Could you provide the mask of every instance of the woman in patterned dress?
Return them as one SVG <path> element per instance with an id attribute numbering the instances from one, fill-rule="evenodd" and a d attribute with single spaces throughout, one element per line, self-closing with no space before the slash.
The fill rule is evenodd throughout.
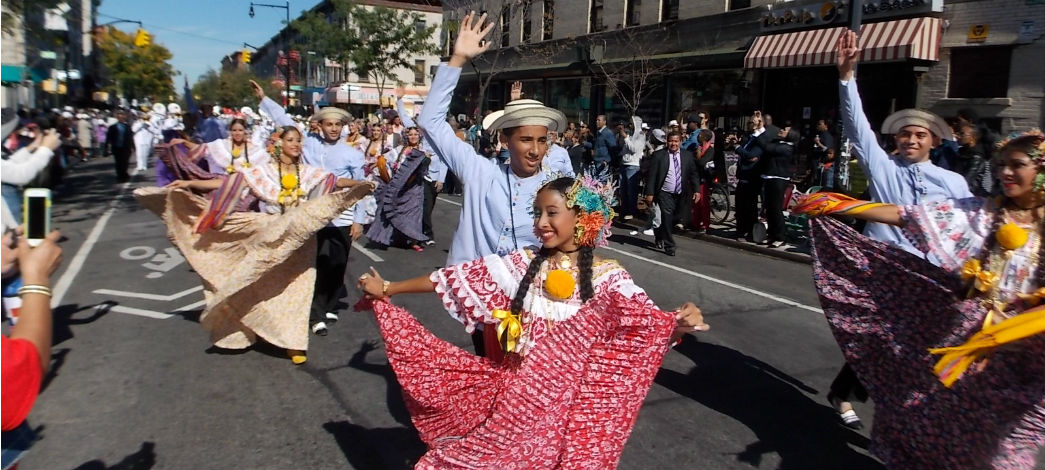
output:
<path id="1" fill-rule="evenodd" d="M 1045 136 L 1036 130 L 1013 136 L 1001 143 L 994 163 L 1005 195 L 989 199 L 969 198 L 908 207 L 863 202 L 824 193 L 808 196 L 795 209 L 812 215 L 841 214 L 902 227 L 906 235 L 919 249 L 941 260 L 939 268 L 903 250 L 861 236 L 834 219 L 813 220 L 814 276 L 825 314 L 846 357 L 876 405 L 871 451 L 890 468 L 964 468 L 1031 469 L 1045 439 L 1045 333 L 1045 242 Z"/>
<path id="2" fill-rule="evenodd" d="M 383 183 L 374 194 L 377 205 L 375 217 L 367 232 L 367 238 L 372 242 L 386 247 L 401 241 L 417 252 L 423 252 L 420 243 L 429 239 L 422 231 L 422 217 L 424 198 L 424 177 L 428 171 L 430 160 L 420 148 L 420 129 L 413 127 L 405 131 L 405 144 L 390 151 L 378 159 L 376 166 L 376 173 Z"/>
<path id="3" fill-rule="evenodd" d="M 305 363 L 308 340 L 308 319 L 314 284 L 315 232 L 372 190 L 373 184 L 337 178 L 324 170 L 301 163 L 302 134 L 296 127 L 282 129 L 272 160 L 243 168 L 230 175 L 206 179 L 180 179 L 163 188 L 140 188 L 134 194 L 143 205 L 161 217 L 167 225 L 168 235 L 203 281 L 207 306 L 200 318 L 216 347 L 232 349 L 248 348 L 258 337 L 285 349 L 295 364 Z M 249 197 L 260 199 L 260 212 L 237 211 L 240 199 Z M 194 192 L 212 192 L 210 201 Z M 349 191 L 334 190 L 351 186 Z"/>
<path id="4" fill-rule="evenodd" d="M 543 246 L 494 255 L 441 269 L 428 275 L 401 282 L 384 282 L 375 270 L 359 279 L 367 298 L 362 305 L 373 308 L 386 343 L 387 356 L 403 389 L 412 420 L 429 449 L 414 468 L 425 469 L 508 468 L 531 469 L 572 468 L 615 469 L 642 402 L 673 337 L 675 315 L 658 309 L 618 262 L 596 258 L 593 248 L 605 244 L 612 218 L 612 188 L 590 179 L 561 178 L 546 184 L 536 195 L 534 228 Z M 434 336 L 408 312 L 386 301 L 388 296 L 414 292 L 437 292 L 447 310 L 472 331 L 478 323 L 497 330 L 504 358 L 480 358 Z M 688 303 L 682 310 L 696 326 L 687 331 L 706 330 L 699 309 Z"/>

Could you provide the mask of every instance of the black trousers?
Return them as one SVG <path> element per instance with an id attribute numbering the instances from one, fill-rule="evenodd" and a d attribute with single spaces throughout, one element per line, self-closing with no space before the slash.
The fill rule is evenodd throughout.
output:
<path id="1" fill-rule="evenodd" d="M 772 178 L 763 180 L 764 188 L 764 196 L 763 206 L 765 210 L 768 227 L 768 241 L 785 241 L 786 233 L 786 227 L 785 218 L 783 214 L 784 194 L 790 181 Z"/>
<path id="2" fill-rule="evenodd" d="M 738 182 L 736 190 L 735 200 L 736 204 L 736 225 L 738 235 L 742 236 L 750 234 L 754 225 L 758 219 L 758 201 L 762 188 L 762 180 L 757 175 L 746 180 Z"/>
<path id="3" fill-rule="evenodd" d="M 426 180 L 424 183 L 424 196 L 422 222 L 422 233 L 427 236 L 429 240 L 434 240 L 432 220 L 432 214 L 436 201 L 437 193 L 435 189 L 435 183 Z"/>
<path id="4" fill-rule="evenodd" d="M 458 180 L 452 171 L 448 171 L 445 178 L 443 192 L 453 195 L 461 192 L 461 188 L 459 186 Z"/>
<path id="5" fill-rule="evenodd" d="M 325 320 L 325 313 L 334 312 L 338 301 L 345 293 L 344 280 L 351 244 L 350 227 L 344 227 L 326 226 L 317 233 L 316 279 L 310 314 L 310 324 Z"/>
<path id="6" fill-rule="evenodd" d="M 676 194 L 663 191 L 658 191 L 657 203 L 661 212 L 661 225 L 655 229 L 655 240 L 659 243 L 663 243 L 665 251 L 675 250 L 676 244 L 673 237 L 673 229 L 677 211 L 681 205 L 682 194 Z"/>
<path id="7" fill-rule="evenodd" d="M 118 182 L 124 182 L 129 179 L 128 170 L 128 166 L 130 159 L 131 149 L 129 148 L 113 148 L 112 151 L 115 162 L 115 170 Z"/>
<path id="8" fill-rule="evenodd" d="M 830 391 L 833 396 L 843 401 L 853 401 L 854 399 L 862 402 L 868 400 L 868 393 L 849 364 L 847 362 L 840 371 L 830 386 Z"/>

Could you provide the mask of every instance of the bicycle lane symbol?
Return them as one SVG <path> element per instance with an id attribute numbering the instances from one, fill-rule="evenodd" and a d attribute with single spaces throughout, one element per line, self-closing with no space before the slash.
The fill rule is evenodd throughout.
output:
<path id="1" fill-rule="evenodd" d="M 173 247 L 168 247 L 162 252 L 157 253 L 157 250 L 148 246 L 137 246 L 124 249 L 120 254 L 120 258 L 133 261 L 149 260 L 141 264 L 143 267 L 151 271 L 145 277 L 151 279 L 156 279 L 161 277 L 185 261 L 185 260 L 177 249 Z"/>

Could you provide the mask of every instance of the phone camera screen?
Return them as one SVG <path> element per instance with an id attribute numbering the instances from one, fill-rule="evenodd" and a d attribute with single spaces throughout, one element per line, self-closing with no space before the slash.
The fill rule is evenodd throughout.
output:
<path id="1" fill-rule="evenodd" d="M 26 230 L 26 237 L 32 239 L 42 239 L 46 237 L 46 221 L 47 213 L 46 208 L 47 198 L 41 197 L 29 197 L 26 209 L 28 212 L 28 218 Z"/>

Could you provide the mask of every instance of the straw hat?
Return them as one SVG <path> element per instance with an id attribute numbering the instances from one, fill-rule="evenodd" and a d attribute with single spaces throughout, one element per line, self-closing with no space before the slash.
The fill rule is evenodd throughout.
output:
<path id="1" fill-rule="evenodd" d="M 948 124 L 940 117 L 932 113 L 916 109 L 906 109 L 894 113 L 888 116 L 883 122 L 881 132 L 888 135 L 897 134 L 902 128 L 913 125 L 927 129 L 938 138 L 952 140 L 952 132 Z"/>
<path id="2" fill-rule="evenodd" d="M 338 120 L 342 123 L 346 123 L 352 119 L 352 116 L 345 110 L 332 106 L 321 108 L 321 109 L 313 115 L 311 120 L 321 121 L 327 119 L 334 119 Z"/>
<path id="3" fill-rule="evenodd" d="M 508 103 L 504 110 L 492 112 L 483 119 L 483 127 L 489 131 L 532 125 L 545 126 L 550 131 L 560 132 L 566 129 L 567 123 L 565 115 L 556 109 L 550 108 L 535 100 L 527 99 L 520 99 Z"/>

